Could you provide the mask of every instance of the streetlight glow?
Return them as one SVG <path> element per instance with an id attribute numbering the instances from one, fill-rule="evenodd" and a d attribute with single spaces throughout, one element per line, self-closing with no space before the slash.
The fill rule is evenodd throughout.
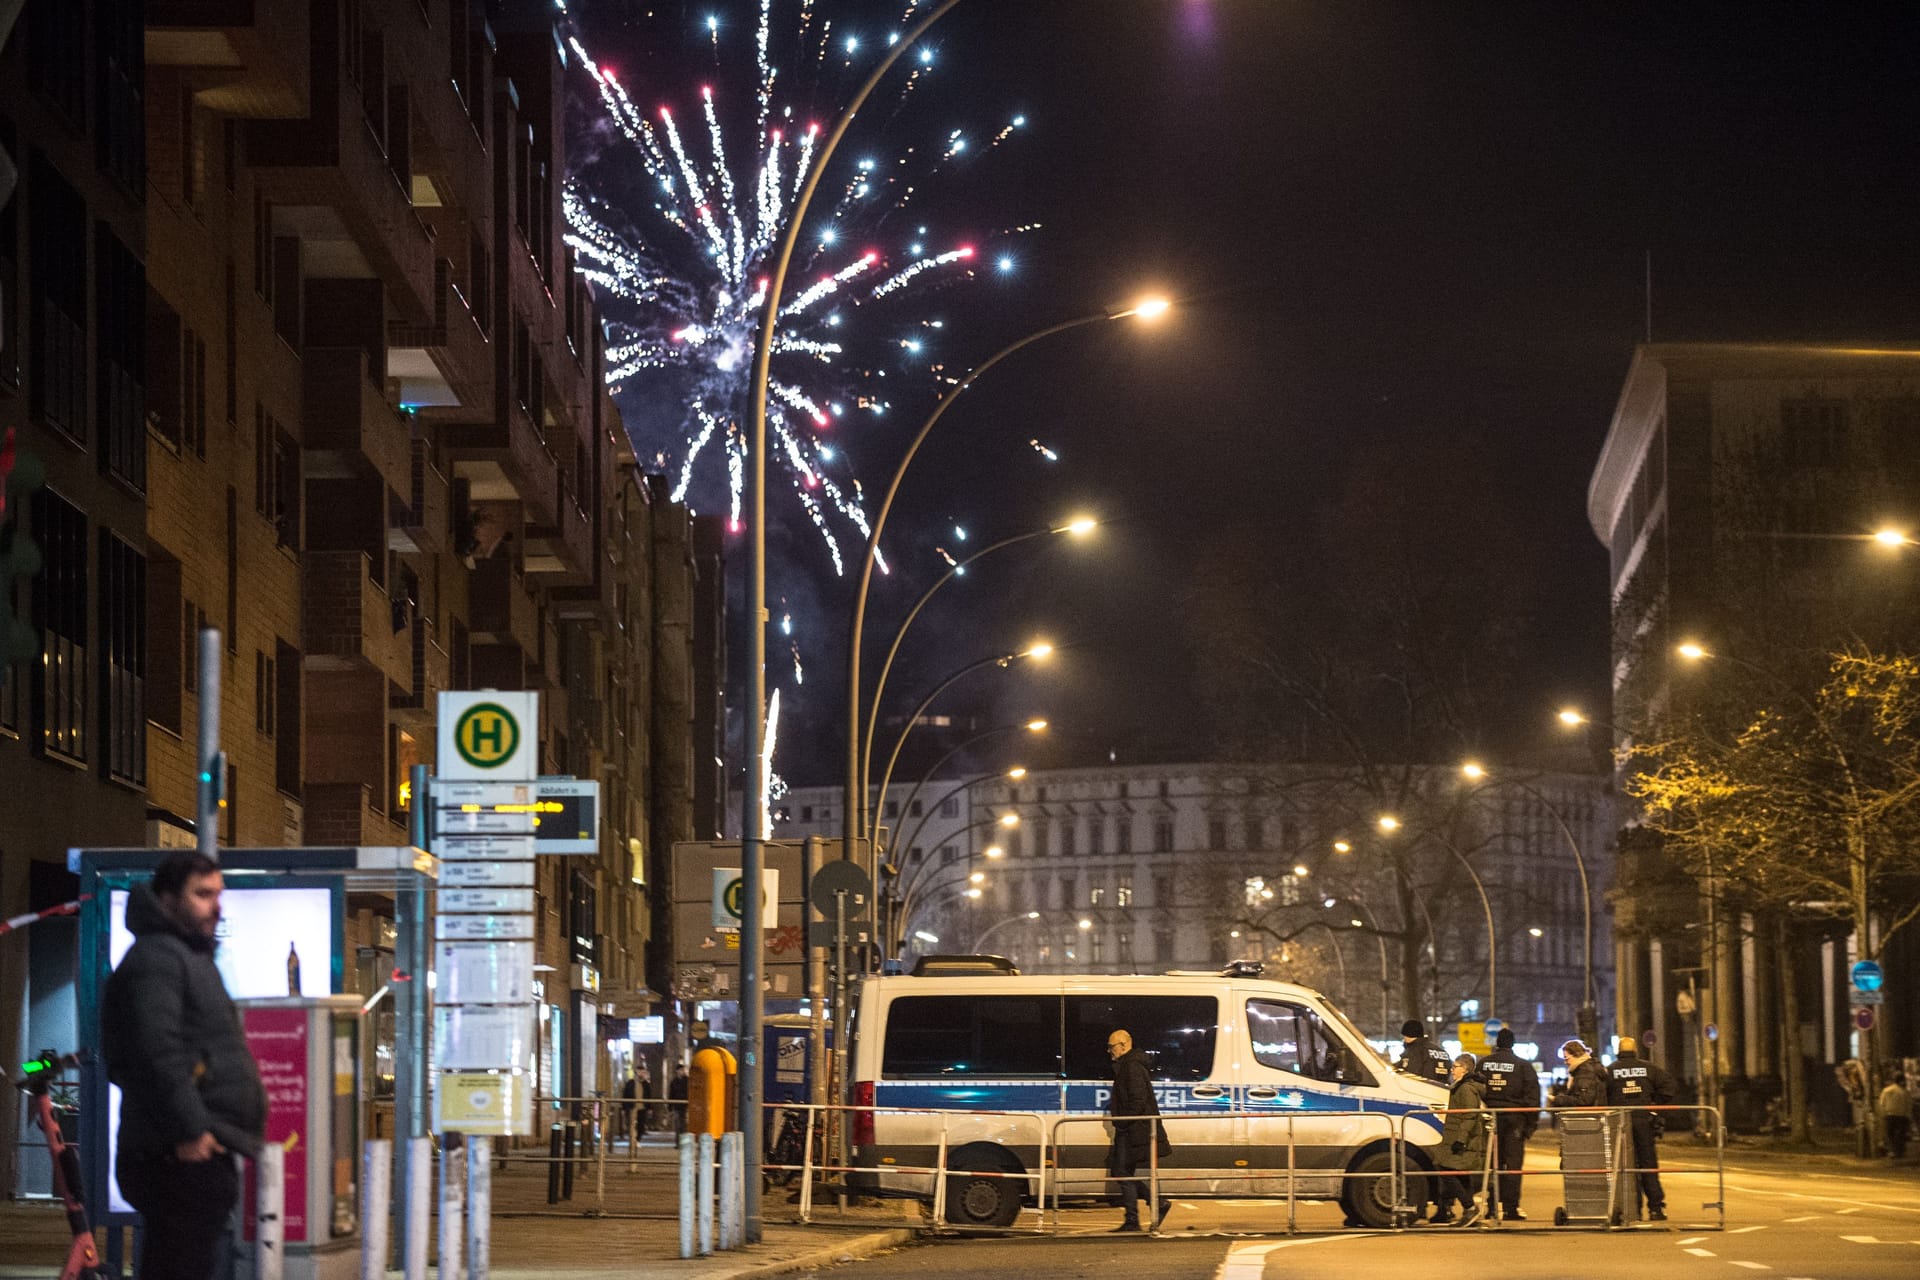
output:
<path id="1" fill-rule="evenodd" d="M 1678 645 L 1676 651 L 1679 656 L 1689 661 L 1699 661 L 1712 655 L 1696 642 L 1689 641 Z"/>
<path id="2" fill-rule="evenodd" d="M 963 892 L 965 897 L 976 900 L 983 896 L 983 891 L 977 887 L 970 887 Z"/>
<path id="3" fill-rule="evenodd" d="M 937 944 L 940 940 L 938 936 L 925 930 L 916 930 L 914 936 L 916 939 L 929 944 Z"/>
<path id="4" fill-rule="evenodd" d="M 1528 932 L 1530 936 L 1537 939 L 1543 936 L 1544 930 L 1539 926 L 1529 927 Z"/>
<path id="5" fill-rule="evenodd" d="M 1168 312 L 1172 305 L 1170 300 L 1162 296 L 1149 296 L 1139 300 L 1130 311 L 1122 314 L 1149 321 L 1156 320 Z"/>
<path id="6" fill-rule="evenodd" d="M 1336 853 L 1343 854 L 1351 853 L 1352 847 L 1351 843 L 1343 839 L 1334 841 L 1333 847 Z"/>
<path id="7" fill-rule="evenodd" d="M 1473 761 L 1468 761 L 1461 766 L 1461 773 L 1469 779 L 1478 781 L 1485 778 L 1486 772 L 1483 766 Z"/>
<path id="8" fill-rule="evenodd" d="M 984 872 L 974 871 L 969 876 L 969 882 L 976 885 L 982 884 L 987 880 Z"/>
<path id="9" fill-rule="evenodd" d="M 1041 914 L 1039 911 L 1035 910 L 1027 912 L 1026 918 L 1030 920 L 1035 920 L 1040 918 Z"/>
<path id="10" fill-rule="evenodd" d="M 1020 821 L 1020 817 L 1018 813 L 1010 812 L 1003 815 L 997 819 L 999 825 L 1009 828 L 1017 826 Z"/>
<path id="11" fill-rule="evenodd" d="M 1906 532 L 1898 528 L 1887 527 L 1876 531 L 1872 536 L 1874 541 L 1882 546 L 1890 548 L 1897 548 L 1909 544 L 1910 540 Z"/>
<path id="12" fill-rule="evenodd" d="M 1382 831 L 1390 833 L 1398 829 L 1401 825 L 1399 820 L 1391 815 L 1382 815 L 1377 819 L 1377 824 Z"/>
<path id="13" fill-rule="evenodd" d="M 1588 718 L 1577 709 L 1569 707 L 1561 710 L 1557 713 L 1558 720 L 1567 727 L 1578 727 L 1589 723 Z"/>
<path id="14" fill-rule="evenodd" d="M 1028 771 L 1024 766 L 1015 766 L 1007 771 L 1006 775 L 1009 779 L 1017 781 L 1025 777 Z"/>
<path id="15" fill-rule="evenodd" d="M 1063 531 L 1074 537 L 1083 537 L 1094 531 L 1098 526 L 1098 521 L 1091 517 L 1077 517 L 1063 527 Z"/>
<path id="16" fill-rule="evenodd" d="M 1077 923 L 1077 927 L 1082 931 L 1089 931 L 1094 927 L 1092 919 L 1081 917 Z"/>
<path id="17" fill-rule="evenodd" d="M 1049 727 L 1049 722 L 1044 719 L 1032 719 L 1025 726 L 1027 731 L 1035 733 L 1045 732 Z"/>
<path id="18" fill-rule="evenodd" d="M 983 856 L 989 859 L 998 859 L 1004 856 L 1004 848 L 998 845 L 989 845 L 983 851 Z"/>
<path id="19" fill-rule="evenodd" d="M 1307 877 L 1310 873 L 1310 868 L 1303 863 L 1294 864 L 1292 871 L 1294 876 L 1301 878 Z"/>
<path id="20" fill-rule="evenodd" d="M 1033 643 L 1021 656 L 1036 659 L 1044 659 L 1050 656 L 1054 651 L 1054 646 L 1049 642 L 1040 640 Z"/>

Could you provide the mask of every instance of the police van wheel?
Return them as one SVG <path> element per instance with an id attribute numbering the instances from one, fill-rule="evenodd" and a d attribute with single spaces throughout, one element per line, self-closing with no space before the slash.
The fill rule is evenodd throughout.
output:
<path id="1" fill-rule="evenodd" d="M 1387 1152 L 1381 1151 L 1368 1156 L 1353 1166 L 1343 1196 L 1343 1206 L 1350 1217 L 1370 1228 L 1388 1228 L 1395 1225 L 1395 1210 L 1391 1172 L 1391 1158 Z"/>
<path id="2" fill-rule="evenodd" d="M 1017 1179 L 979 1177 L 960 1173 L 949 1176 L 946 1207 L 948 1221 L 957 1225 L 1001 1228 L 1009 1226 L 1016 1220 L 1020 1211 L 1020 1183 Z"/>

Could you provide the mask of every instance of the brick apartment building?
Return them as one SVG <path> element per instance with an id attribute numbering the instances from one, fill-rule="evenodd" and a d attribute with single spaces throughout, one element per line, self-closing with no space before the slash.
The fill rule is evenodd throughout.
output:
<path id="1" fill-rule="evenodd" d="M 42 637 L 42 661 L 15 663 L 0 690 L 0 916 L 71 897 L 62 855 L 71 844 L 190 844 L 195 806 L 194 741 L 204 704 L 193 655 L 200 626 L 223 632 L 220 722 L 229 765 L 222 841 L 235 846 L 405 843 L 412 764 L 434 762 L 436 694 L 461 687 L 539 690 L 541 770 L 602 781 L 601 856 L 541 859 L 537 929 L 549 1003 L 577 1018 L 588 969 L 598 975 L 597 1011 L 623 1017 L 646 1010 L 650 956 L 671 955 L 661 930 L 671 842 L 719 832 L 724 592 L 720 525 L 677 506 L 638 466 L 602 376 L 603 343 L 594 301 L 561 237 L 566 57 L 540 0 L 260 0 L 247 4 L 30 2 L 0 56 L 0 142 L 20 170 L 18 190 L 0 209 L 0 423 L 47 464 L 48 484 L 17 517 L 47 552 L 47 570 L 18 596 Z M 52 1044 L 70 1030 L 71 924 L 0 941 L 0 1051 Z M 354 894 L 347 945 L 368 974 L 380 963 L 382 901 Z"/>

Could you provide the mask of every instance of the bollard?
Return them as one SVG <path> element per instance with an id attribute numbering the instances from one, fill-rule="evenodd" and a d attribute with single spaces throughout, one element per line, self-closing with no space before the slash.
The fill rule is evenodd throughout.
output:
<path id="1" fill-rule="evenodd" d="M 720 1158 L 719 1212 L 718 1246 L 722 1251 L 737 1248 L 742 1244 L 743 1213 L 741 1169 L 742 1133 L 734 1131 L 722 1135 L 719 1142 Z"/>
<path id="2" fill-rule="evenodd" d="M 694 1257 L 695 1194 L 694 1141 L 691 1134 L 681 1134 L 678 1139 L 679 1207 L 679 1226 L 680 1258 L 687 1259 Z"/>
<path id="3" fill-rule="evenodd" d="M 562 1146 L 564 1139 L 562 1124 L 556 1123 L 550 1126 L 547 1202 L 550 1206 L 559 1203 L 561 1196 L 561 1172 Z"/>
<path id="4" fill-rule="evenodd" d="M 445 1134 L 440 1165 L 441 1179 L 439 1202 L 439 1260 L 437 1272 L 438 1280 L 463 1280 L 465 1268 L 463 1264 L 464 1248 L 465 1152 L 457 1134 Z"/>
<path id="5" fill-rule="evenodd" d="M 361 1280 L 384 1280 L 389 1254 L 392 1143 L 390 1139 L 372 1139 L 365 1142 L 363 1152 L 361 1223 L 362 1231 Z"/>
<path id="6" fill-rule="evenodd" d="M 712 1134 L 703 1132 L 696 1136 L 696 1200 L 698 1219 L 698 1256 L 710 1256 L 714 1251 L 714 1143 Z"/>
<path id="7" fill-rule="evenodd" d="M 564 1161 L 562 1165 L 562 1187 L 561 1198 L 569 1202 L 573 1199 L 575 1159 L 579 1144 L 580 1126 L 572 1122 L 567 1122 L 564 1127 Z"/>
<path id="8" fill-rule="evenodd" d="M 255 1161 L 257 1185 L 254 1280 L 281 1280 L 284 1273 L 284 1234 L 285 1148 L 276 1142 L 269 1142 L 262 1147 Z"/>
<path id="9" fill-rule="evenodd" d="M 467 1280 L 490 1280 L 491 1187 L 492 1165 L 491 1139 L 486 1136 L 472 1135 L 467 1138 L 468 1243 L 467 1258 Z"/>
<path id="10" fill-rule="evenodd" d="M 428 1238 L 431 1230 L 432 1156 L 432 1138 L 422 1135 L 408 1139 L 408 1159 L 406 1167 L 408 1181 L 403 1246 L 403 1271 L 405 1280 L 426 1280 L 428 1259 Z"/>
<path id="11" fill-rule="evenodd" d="M 611 1142 L 604 1134 L 596 1146 L 595 1194 L 598 1211 L 604 1212 L 605 1204 L 605 1178 L 607 1149 Z"/>

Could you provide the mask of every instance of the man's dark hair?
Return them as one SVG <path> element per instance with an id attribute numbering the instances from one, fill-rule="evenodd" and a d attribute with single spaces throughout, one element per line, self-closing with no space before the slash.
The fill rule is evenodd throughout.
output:
<path id="1" fill-rule="evenodd" d="M 1505 1027 L 1496 1034 L 1496 1048 L 1503 1050 L 1512 1049 L 1515 1043 L 1515 1036 L 1511 1029 Z"/>
<path id="2" fill-rule="evenodd" d="M 151 884 L 152 891 L 158 896 L 180 897 L 188 880 L 217 872 L 220 866 L 214 859 L 196 850 L 180 850 L 168 855 L 155 870 Z"/>

